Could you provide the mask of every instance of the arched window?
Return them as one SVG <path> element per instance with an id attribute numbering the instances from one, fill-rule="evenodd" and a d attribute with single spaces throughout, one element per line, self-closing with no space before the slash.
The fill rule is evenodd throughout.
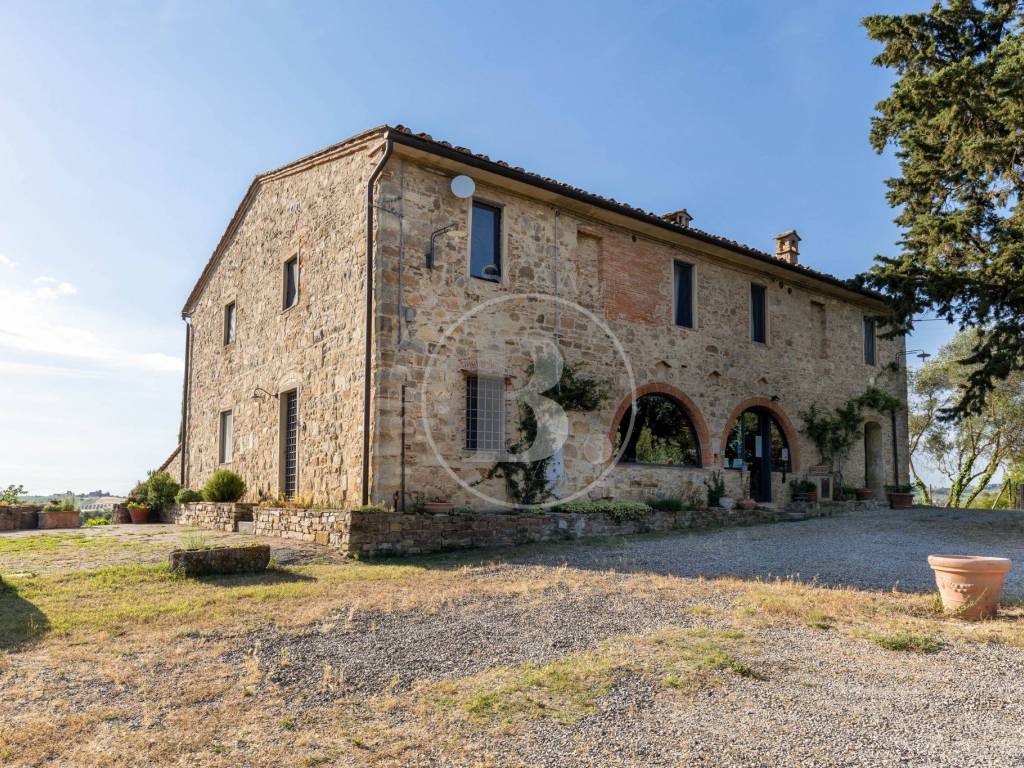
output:
<path id="1" fill-rule="evenodd" d="M 733 425 L 724 448 L 724 465 L 726 469 L 740 469 L 750 471 L 750 493 L 753 498 L 760 501 L 769 501 L 771 497 L 771 472 L 791 473 L 792 462 L 789 445 L 784 431 L 775 416 L 765 408 L 756 407 L 743 411 Z"/>
<path id="2" fill-rule="evenodd" d="M 645 394 L 634 401 L 635 418 L 630 432 L 630 408 L 624 413 L 618 426 L 619 447 L 625 445 L 620 461 L 625 463 L 690 466 L 700 466 L 701 460 L 697 433 L 686 411 L 677 400 L 662 394 Z"/>

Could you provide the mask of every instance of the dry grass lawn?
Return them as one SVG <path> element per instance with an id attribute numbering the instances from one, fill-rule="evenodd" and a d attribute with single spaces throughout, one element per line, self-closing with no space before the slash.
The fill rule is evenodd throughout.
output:
<path id="1" fill-rule="evenodd" d="M 698 699 L 734 691 L 762 691 L 786 674 L 770 651 L 779 633 L 805 633 L 841 653 L 851 645 L 882 660 L 940 656 L 948 646 L 992 645 L 1024 650 L 1024 606 L 1010 606 L 998 620 L 968 625 L 943 616 L 932 595 L 869 592 L 780 581 L 707 580 L 543 566 L 520 566 L 485 557 L 465 555 L 374 563 L 330 563 L 277 567 L 260 576 L 187 579 L 170 574 L 163 564 L 118 565 L 77 572 L 6 576 L 0 605 L 0 763 L 6 766 L 269 765 L 506 765 L 525 759 L 541 728 L 571 729 L 613 711 L 616 696 L 640 696 L 667 710 L 691 708 Z M 564 651 L 554 644 L 537 654 L 491 659 L 476 669 L 433 675 L 411 671 L 413 680 L 358 689 L 346 669 L 298 650 L 309 639 L 354 632 L 398 632 L 414 623 L 443 632 L 452 610 L 474 613 L 499 604 L 518 615 L 556 611 L 569 597 L 639 610 L 636 631 L 601 632 Z M 37 540 L 28 550 L 33 558 L 66 557 L 72 539 L 53 545 Z M 524 745 L 515 761 L 497 743 Z M 661 611 L 657 625 L 645 626 L 641 615 Z M 295 641 L 267 654 L 267 647 L 283 638 Z M 821 671 L 801 669 L 811 686 Z M 528 631 L 511 622 L 506 633 Z M 0 553 L 13 546 L 0 537 Z M 82 547 L 116 545 L 80 541 Z"/>

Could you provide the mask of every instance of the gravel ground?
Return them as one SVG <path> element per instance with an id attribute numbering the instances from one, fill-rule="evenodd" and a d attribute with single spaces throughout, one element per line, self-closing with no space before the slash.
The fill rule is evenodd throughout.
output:
<path id="1" fill-rule="evenodd" d="M 629 539 L 613 545 L 583 547 L 527 556 L 516 561 L 535 563 L 565 563 L 571 567 L 626 572 L 651 572 L 689 577 L 795 578 L 831 585 L 847 585 L 861 589 L 930 592 L 935 590 L 934 577 L 926 561 L 929 554 L 950 553 L 1009 557 L 1015 564 L 1006 581 L 1006 596 L 1024 600 L 1024 511 L 973 511 L 920 508 L 906 511 L 876 510 L 789 523 L 726 529 L 700 535 Z"/>

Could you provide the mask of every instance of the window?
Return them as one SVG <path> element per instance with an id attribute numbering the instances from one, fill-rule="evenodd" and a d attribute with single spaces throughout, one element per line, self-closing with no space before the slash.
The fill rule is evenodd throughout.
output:
<path id="1" fill-rule="evenodd" d="M 501 277 L 501 209 L 496 207 L 474 201 L 472 209 L 472 224 L 470 266 L 470 274 L 474 277 L 499 283 Z"/>
<path id="2" fill-rule="evenodd" d="M 233 452 L 233 414 L 231 410 L 220 413 L 219 440 L 219 463 L 224 464 L 231 463 Z"/>
<path id="3" fill-rule="evenodd" d="M 876 336 L 875 319 L 866 317 L 863 320 L 864 352 L 864 363 L 872 366 L 876 364 Z"/>
<path id="4" fill-rule="evenodd" d="M 293 499 L 297 491 L 298 414 L 298 405 L 297 390 L 292 391 L 281 394 L 281 492 L 286 499 Z"/>
<path id="5" fill-rule="evenodd" d="M 756 464 L 765 456 L 765 445 L 767 445 L 767 455 L 771 461 L 771 471 L 788 473 L 792 471 L 789 447 L 785 434 L 775 417 L 765 410 L 748 410 L 743 412 L 734 424 L 728 438 L 724 453 L 724 466 L 728 469 L 747 469 Z"/>
<path id="6" fill-rule="evenodd" d="M 685 410 L 676 400 L 662 394 L 647 394 L 636 399 L 633 404 L 635 415 L 630 432 L 631 413 L 627 410 L 618 427 L 620 446 L 625 445 L 620 461 L 626 463 L 695 466 L 700 466 L 700 450 L 695 428 Z"/>
<path id="7" fill-rule="evenodd" d="M 296 255 L 284 263 L 283 298 L 283 309 L 287 309 L 295 305 L 298 301 L 299 279 L 298 260 Z"/>
<path id="8" fill-rule="evenodd" d="M 751 284 L 751 337 L 754 342 L 765 343 L 767 339 L 766 330 L 766 287 L 759 285 Z"/>
<path id="9" fill-rule="evenodd" d="M 674 322 L 677 326 L 693 328 L 693 266 L 687 263 L 676 261 L 674 265 Z"/>
<path id="10" fill-rule="evenodd" d="M 224 344 L 229 345 L 235 341 L 236 305 L 234 301 L 226 305 L 224 312 Z"/>
<path id="11" fill-rule="evenodd" d="M 500 378 L 490 378 L 471 375 L 466 378 L 466 449 L 472 451 L 504 451 L 505 393 L 505 381 Z"/>

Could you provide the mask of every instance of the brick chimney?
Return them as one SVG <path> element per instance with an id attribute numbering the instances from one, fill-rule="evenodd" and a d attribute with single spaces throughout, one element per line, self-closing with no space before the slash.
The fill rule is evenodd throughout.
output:
<path id="1" fill-rule="evenodd" d="M 693 217 L 688 212 L 686 208 L 663 215 L 662 218 L 680 227 L 687 228 L 689 227 Z"/>
<path id="2" fill-rule="evenodd" d="M 799 243 L 801 239 L 795 230 L 790 230 L 776 236 L 776 244 L 775 257 L 788 263 L 794 265 L 799 265 Z"/>

